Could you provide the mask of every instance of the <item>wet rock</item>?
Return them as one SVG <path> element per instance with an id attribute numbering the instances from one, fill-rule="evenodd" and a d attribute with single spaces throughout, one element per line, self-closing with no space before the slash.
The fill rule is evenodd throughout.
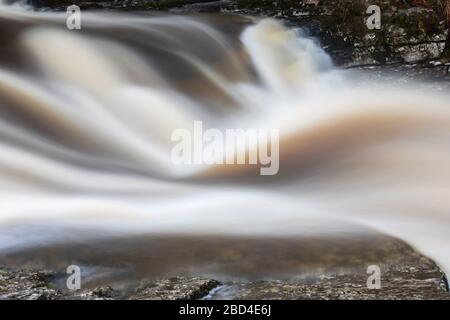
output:
<path id="1" fill-rule="evenodd" d="M 177 7 L 170 9 L 169 8 L 169 12 L 179 14 L 202 13 L 216 13 L 220 12 L 222 8 L 230 3 L 230 1 L 229 1 L 219 0 L 221 1 L 217 1 L 201 2 L 183 5 L 181 7 Z"/>
<path id="2" fill-rule="evenodd" d="M 397 299 L 418 300 L 425 299 L 450 300 L 447 281 L 443 274 L 434 262 L 405 246 L 397 255 L 379 265 L 380 271 L 380 288 L 372 288 L 367 285 L 369 275 L 367 269 L 353 270 L 348 270 L 333 274 L 307 274 L 297 279 L 281 281 L 262 281 L 242 283 L 228 283 L 211 293 L 209 299 L 252 299 L 275 300 L 279 299 L 288 300 L 306 300 L 310 299 L 317 300 L 390 300 Z"/>
<path id="3" fill-rule="evenodd" d="M 144 300 L 194 300 L 199 299 L 207 295 L 211 290 L 220 285 L 220 282 L 211 279 L 203 278 L 196 278 L 177 277 L 173 278 L 154 281 L 145 281 L 137 288 L 135 293 L 130 296 L 129 299 Z"/>
<path id="4" fill-rule="evenodd" d="M 71 291 L 67 290 L 63 291 L 53 288 L 50 279 L 56 274 L 48 271 L 20 270 L 14 271 L 0 268 L 0 300 L 59 300 L 63 299 L 72 300 L 105 300 L 122 299 L 145 300 L 192 300 L 199 299 L 207 295 L 211 290 L 220 285 L 220 282 L 211 279 L 201 278 L 178 277 L 153 281 L 147 280 L 142 281 L 141 285 L 133 291 L 123 290 L 115 290 L 111 287 L 107 285 L 91 289 L 86 289 Z"/>
<path id="5" fill-rule="evenodd" d="M 377 299 L 430 299 L 449 300 L 448 283 L 443 273 L 433 261 L 418 253 L 402 241 L 383 238 L 382 246 L 386 252 L 381 259 L 372 247 L 363 261 L 356 255 L 353 267 L 334 268 L 334 272 L 320 268 L 315 268 L 310 272 L 284 275 L 282 280 L 236 281 L 222 282 L 204 277 L 177 277 L 155 280 L 143 279 L 140 284 L 130 289 L 120 286 L 114 288 L 106 284 L 95 288 L 76 291 L 61 291 L 54 288 L 51 281 L 55 274 L 47 271 L 12 270 L 0 269 L 0 299 L 58 299 L 103 300 L 123 299 L 144 300 L 247 299 L 318 299 L 322 300 L 335 299 L 356 299 L 360 300 Z M 376 264 L 380 271 L 380 288 L 371 288 L 367 285 L 370 274 L 367 273 L 368 266 Z M 330 253 L 327 259 L 332 261 L 339 258 Z"/>
<path id="6" fill-rule="evenodd" d="M 322 45 L 333 58 L 338 65 L 349 67 L 368 65 L 381 65 L 401 63 L 415 63 L 444 57 L 448 28 L 442 6 L 432 2 L 430 6 L 424 7 L 416 6 L 405 1 L 390 1 L 384 0 L 364 1 L 343 0 L 338 3 L 333 0 L 274 1 L 236 0 L 232 12 L 281 18 L 294 26 L 298 26 L 307 31 L 310 35 L 319 39 Z M 366 11 L 369 5 L 379 5 L 382 13 L 380 30 L 369 30 L 366 24 L 367 15 Z"/>
<path id="7" fill-rule="evenodd" d="M 93 290 L 92 293 L 100 297 L 113 297 L 115 294 L 114 290 L 109 286 L 103 286 L 105 287 L 100 287 Z"/>
<path id="8" fill-rule="evenodd" d="M 0 300 L 10 300 L 14 299 L 27 300 L 50 300 L 59 298 L 60 294 L 57 290 L 51 288 L 48 280 L 51 275 L 51 273 L 47 271 L 30 271 L 24 270 L 13 272 L 0 268 Z"/>
<path id="9" fill-rule="evenodd" d="M 50 271 L 22 270 L 9 270 L 4 268 L 0 268 L 0 300 L 58 300 L 65 299 L 88 300 L 107 300 L 121 296 L 110 287 L 106 286 L 97 288 L 92 290 L 84 290 L 64 292 L 55 288 L 50 279 L 55 276 L 55 273 Z"/>
<path id="10" fill-rule="evenodd" d="M 75 291 L 65 292 L 61 294 L 60 299 L 75 300 L 104 300 L 123 299 L 123 293 L 115 291 L 112 287 L 108 286 L 100 286 L 102 287 L 95 288 L 91 290 L 79 290 Z"/>
<path id="11" fill-rule="evenodd" d="M 445 290 L 444 285 L 440 286 L 437 282 L 438 279 L 417 279 L 413 280 L 395 279 L 391 281 L 384 282 L 384 286 L 380 289 L 368 289 L 365 283 L 367 277 L 352 275 L 336 275 L 332 276 L 326 276 L 312 280 L 307 284 L 300 282 L 264 281 L 254 283 L 238 284 L 223 287 L 214 294 L 219 298 L 227 298 L 227 291 L 229 295 L 228 298 L 240 300 L 254 299 L 271 300 L 378 300 L 419 300 L 426 299 L 449 300 L 450 296 Z"/>

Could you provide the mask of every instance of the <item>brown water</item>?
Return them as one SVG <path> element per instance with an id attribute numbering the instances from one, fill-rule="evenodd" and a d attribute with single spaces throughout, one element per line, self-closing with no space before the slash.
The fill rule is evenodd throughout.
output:
<path id="1" fill-rule="evenodd" d="M 347 241 L 364 244 L 365 237 L 375 231 L 400 238 L 435 260 L 446 270 L 450 270 L 450 95 L 422 90 L 416 85 L 403 87 L 360 80 L 353 72 L 334 69 L 329 57 L 311 39 L 272 20 L 258 21 L 243 17 L 135 15 L 99 12 L 84 13 L 81 31 L 67 31 L 64 14 L 30 12 L 22 8 L 1 5 L 0 10 L 0 216 L 0 249 L 4 257 L 15 253 L 16 258 L 55 266 L 72 262 L 115 267 L 119 264 L 158 276 L 167 273 L 220 273 L 235 277 L 281 276 L 310 267 L 319 271 L 321 257 L 326 257 L 331 247 L 345 248 Z M 171 160 L 171 133 L 178 128 L 191 128 L 195 119 L 212 128 L 277 128 L 280 133 L 280 170 L 277 176 L 260 176 L 256 166 L 176 166 Z M 289 261 L 290 256 L 295 257 L 294 268 L 270 262 L 277 252 L 284 252 L 277 261 Z M 346 266 L 353 251 L 349 249 L 335 265 Z M 266 271 L 259 274 L 246 267 L 246 263 L 262 265 Z M 247 247 L 238 254 L 225 255 L 241 244 Z M 114 257 L 91 253 L 112 252 Z M 335 238 L 346 238 L 342 245 Z M 315 247 L 315 242 L 328 244 Z"/>

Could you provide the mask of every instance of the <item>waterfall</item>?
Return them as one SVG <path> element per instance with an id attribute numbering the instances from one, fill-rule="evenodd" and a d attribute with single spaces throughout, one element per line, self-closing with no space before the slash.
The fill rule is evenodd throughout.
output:
<path id="1" fill-rule="evenodd" d="M 103 12 L 83 13 L 82 30 L 67 30 L 63 13 L 40 13 L 2 4 L 0 11 L 1 42 L 0 67 L 0 251 L 5 252 L 64 240 L 64 229 L 97 230 L 99 235 L 163 234 L 288 236 L 333 233 L 344 225 L 355 229 L 368 227 L 404 240 L 439 263 L 445 271 L 450 272 L 450 95 L 424 90 L 418 83 L 405 86 L 360 80 L 353 71 L 338 70 L 315 41 L 304 36 L 300 30 L 290 29 L 270 18 L 256 21 L 245 18 L 231 18 L 227 21 L 205 17 L 135 15 Z M 250 128 L 277 129 L 280 134 L 280 166 L 278 175 L 260 176 L 253 166 L 225 165 L 178 166 L 171 161 L 172 133 L 179 128 L 190 128 L 199 119 L 208 129 Z M 222 28 L 227 22 L 233 28 Z"/>

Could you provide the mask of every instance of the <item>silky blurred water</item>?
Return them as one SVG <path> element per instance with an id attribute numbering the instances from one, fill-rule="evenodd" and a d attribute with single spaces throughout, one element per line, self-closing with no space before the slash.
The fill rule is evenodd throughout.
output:
<path id="1" fill-rule="evenodd" d="M 287 28 L 277 21 L 231 16 L 175 16 L 102 12 L 83 12 L 81 30 L 67 31 L 65 14 L 30 11 L 18 6 L 1 5 L 0 10 L 0 225 L 0 250 L 3 254 L 61 244 L 88 243 L 94 248 L 101 240 L 163 235 L 169 239 L 183 236 L 237 239 L 244 237 L 287 239 L 294 238 L 334 237 L 351 233 L 356 242 L 368 233 L 378 232 L 400 238 L 435 260 L 448 272 L 450 266 L 450 95 L 420 89 L 418 84 L 400 87 L 392 84 L 363 81 L 352 72 L 336 69 L 327 54 L 301 31 Z M 257 166 L 222 165 L 178 166 L 171 161 L 171 133 L 178 128 L 190 128 L 197 119 L 212 129 L 253 128 L 276 129 L 280 131 L 280 172 L 273 176 L 260 176 Z"/>

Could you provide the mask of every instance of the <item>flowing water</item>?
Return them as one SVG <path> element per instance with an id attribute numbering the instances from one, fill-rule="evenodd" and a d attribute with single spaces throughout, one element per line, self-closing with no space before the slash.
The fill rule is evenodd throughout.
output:
<path id="1" fill-rule="evenodd" d="M 109 265 L 97 256 L 98 252 L 113 252 L 122 246 L 127 254 L 118 255 L 123 262 L 139 260 L 144 252 L 161 273 L 177 260 L 189 269 L 200 263 L 205 267 L 201 272 L 212 272 L 206 265 L 226 263 L 238 245 L 245 246 L 250 254 L 237 257 L 233 268 L 246 277 L 245 259 L 252 256 L 261 265 L 274 258 L 266 255 L 296 247 L 290 240 L 300 236 L 311 244 L 302 248 L 301 262 L 326 253 L 333 241 L 317 247 L 312 239 L 349 235 L 363 246 L 365 236 L 377 232 L 400 238 L 439 263 L 445 271 L 450 271 L 450 95 L 423 89 L 417 85 L 401 86 L 364 80 L 353 72 L 336 69 L 321 48 L 299 30 L 290 29 L 275 20 L 217 16 L 174 16 L 96 12 L 82 13 L 82 30 L 67 30 L 65 14 L 29 11 L 18 6 L 0 5 L 0 254 L 5 255 L 25 250 L 37 252 L 47 262 L 61 255 L 82 257 L 84 253 L 98 264 Z M 190 128 L 197 119 L 209 128 L 277 128 L 280 133 L 280 169 L 277 175 L 262 177 L 254 166 L 176 166 L 171 160 L 171 133 L 178 128 Z M 227 252 L 226 258 L 211 261 L 221 242 Z M 82 251 L 71 246 L 75 243 L 89 244 Z M 127 246 L 134 237 L 139 245 Z M 256 252 L 247 249 L 258 245 Z"/>

